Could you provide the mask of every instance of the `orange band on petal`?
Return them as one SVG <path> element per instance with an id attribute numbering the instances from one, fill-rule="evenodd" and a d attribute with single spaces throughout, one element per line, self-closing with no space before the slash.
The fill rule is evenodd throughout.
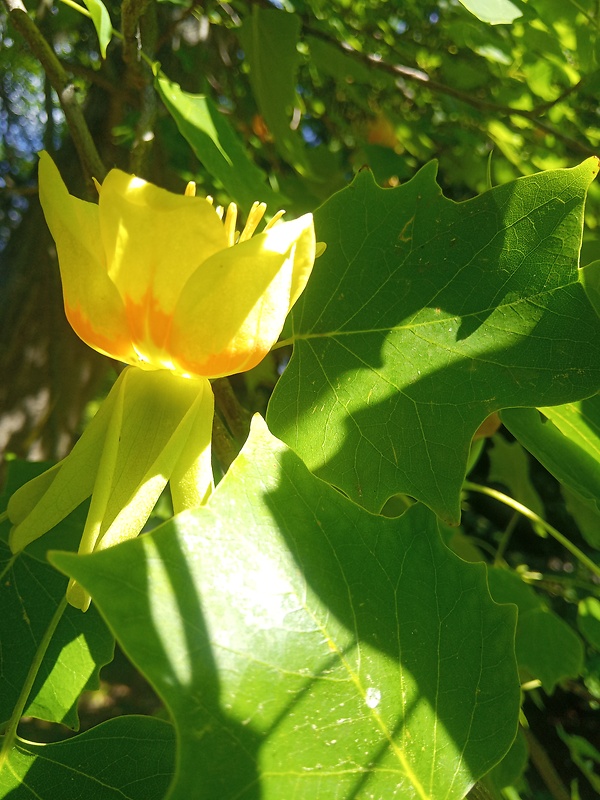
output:
<path id="1" fill-rule="evenodd" d="M 177 359 L 179 365 L 182 370 L 194 375 L 214 378 L 244 372 L 253 368 L 264 359 L 270 349 L 256 349 L 249 353 L 248 351 L 232 352 L 225 351 L 211 356 L 202 361 L 196 361 Z"/>
<path id="2" fill-rule="evenodd" d="M 169 335 L 172 324 L 172 314 L 166 313 L 162 310 L 156 298 L 149 288 L 138 303 L 127 296 L 124 299 L 125 311 L 133 340 L 142 345 L 145 343 L 152 344 L 153 348 L 162 349 Z"/>
<path id="3" fill-rule="evenodd" d="M 86 315 L 82 312 L 81 308 L 73 308 L 65 305 L 65 313 L 71 326 L 79 337 L 89 346 L 110 357 L 128 363 L 135 363 L 135 354 L 131 345 L 131 340 L 127 331 L 123 331 L 119 336 L 109 336 L 95 329 Z"/>

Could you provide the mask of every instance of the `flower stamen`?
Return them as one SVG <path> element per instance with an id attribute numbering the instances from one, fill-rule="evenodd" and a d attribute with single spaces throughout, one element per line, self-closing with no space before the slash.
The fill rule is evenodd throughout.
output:
<path id="1" fill-rule="evenodd" d="M 224 223 L 225 232 L 228 244 L 230 247 L 236 244 L 237 234 L 236 235 L 237 212 L 237 205 L 233 202 L 228 205 Z"/>
<path id="2" fill-rule="evenodd" d="M 239 238 L 239 242 L 245 241 L 251 238 L 264 215 L 267 207 L 265 203 L 256 202 L 254 202 L 248 215 L 246 224 Z"/>
<path id="3" fill-rule="evenodd" d="M 214 209 L 224 225 L 228 244 L 229 247 L 248 240 L 253 236 L 267 209 L 266 203 L 255 201 L 251 208 L 245 225 L 240 235 L 236 228 L 238 210 L 236 203 L 230 203 L 225 214 L 223 206 L 218 206 Z M 279 210 L 265 226 L 263 232 L 270 230 L 278 223 L 285 214 L 285 210 Z M 196 182 L 190 181 L 187 185 L 184 194 L 190 196 L 196 196 Z M 208 194 L 205 199 L 214 206 L 214 198 Z"/>
<path id="4" fill-rule="evenodd" d="M 281 219 L 285 214 L 285 210 L 279 210 L 265 226 L 263 233 L 273 228 Z"/>

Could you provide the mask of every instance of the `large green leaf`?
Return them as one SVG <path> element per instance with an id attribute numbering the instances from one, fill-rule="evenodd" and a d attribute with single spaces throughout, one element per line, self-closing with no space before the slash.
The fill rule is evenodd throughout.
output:
<path id="1" fill-rule="evenodd" d="M 281 197 L 271 189 L 266 180 L 266 175 L 255 165 L 234 129 L 208 96 L 188 93 L 182 90 L 178 84 L 159 74 L 155 82 L 156 89 L 183 137 L 187 140 L 198 159 L 213 177 L 219 181 L 231 198 L 247 213 L 256 200 L 269 204 L 273 213 L 281 204 Z"/>
<path id="2" fill-rule="evenodd" d="M 7 721 L 15 706 L 41 640 L 66 590 L 67 583 L 64 577 L 45 561 L 47 545 L 76 549 L 83 525 L 83 514 L 78 510 L 41 540 L 14 557 L 7 546 L 9 523 L 4 521 L 0 527 L 0 560 L 1 570 L 0 593 L 0 650 L 2 666 L 0 670 L 0 722 Z M 87 615 L 69 606 L 63 615 L 41 665 L 24 711 L 28 715 L 78 728 L 77 702 L 83 689 L 97 689 L 99 683 L 98 674 L 101 666 L 112 660 L 114 640 L 95 609 Z M 11 466 L 7 488 L 3 500 L 27 479 L 40 471 L 38 465 L 28 465 L 15 462 Z"/>
<path id="3" fill-rule="evenodd" d="M 135 541 L 85 557 L 56 553 L 51 558 L 87 588 L 130 658 L 151 681 L 171 711 L 179 742 L 178 775 L 169 795 L 170 800 L 248 798 L 312 800 L 379 797 L 462 798 L 471 784 L 505 755 L 515 735 L 520 699 L 513 649 L 514 610 L 490 601 L 484 565 L 467 565 L 441 544 L 434 515 L 422 505 L 415 505 L 398 520 L 372 516 L 309 473 L 297 457 L 272 437 L 258 417 L 246 446 L 205 507 L 179 517 Z"/>
<path id="4" fill-rule="evenodd" d="M 250 72 L 250 81 L 255 99 L 278 149 L 282 156 L 300 172 L 305 172 L 307 168 L 303 142 L 296 124 L 292 129 L 294 107 L 298 105 L 296 90 L 296 74 L 300 56 L 297 49 L 297 42 L 300 29 L 300 19 L 295 14 L 254 5 L 251 14 L 238 31 Z"/>
<path id="5" fill-rule="evenodd" d="M 0 773 L 0 797 L 12 800 L 116 800 L 162 800 L 174 771 L 175 739 L 172 725 L 149 717 L 125 716 L 104 723 L 70 740 L 54 744 L 37 745 L 22 741 L 12 750 L 8 761 Z"/>
<path id="6" fill-rule="evenodd" d="M 307 289 L 293 311 L 293 356 L 271 399 L 268 420 L 275 433 L 297 451 L 311 469 L 369 509 L 379 510 L 392 494 L 405 493 L 422 501 L 448 521 L 459 520 L 459 495 L 473 434 L 489 413 L 505 407 L 559 404 L 585 397 L 600 387 L 600 322 L 578 280 L 577 264 L 586 191 L 599 166 L 595 157 L 572 170 L 558 170 L 529 176 L 491 190 L 467 202 L 455 203 L 443 197 L 435 179 L 435 163 L 427 165 L 409 182 L 395 189 L 379 189 L 366 171 L 359 174 L 352 185 L 331 198 L 314 215 L 318 240 L 327 242 L 327 249 L 316 265 Z"/>

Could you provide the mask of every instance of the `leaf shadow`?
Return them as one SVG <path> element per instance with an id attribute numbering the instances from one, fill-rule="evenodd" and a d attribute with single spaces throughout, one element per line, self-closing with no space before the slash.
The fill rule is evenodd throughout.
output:
<path id="1" fill-rule="evenodd" d="M 519 183 L 507 184 L 461 204 L 446 200 L 433 180 L 435 167 L 429 164 L 409 183 L 392 191 L 375 188 L 366 175 L 330 200 L 316 216 L 319 237 L 329 241 L 327 251 L 319 260 L 294 316 L 294 353 L 269 403 L 268 420 L 274 432 L 298 450 L 312 470 L 373 512 L 378 512 L 392 494 L 405 493 L 426 503 L 447 522 L 458 523 L 458 499 L 473 434 L 488 415 L 504 407 L 550 405 L 588 396 L 600 386 L 600 324 L 577 277 L 577 254 L 573 243 L 580 238 L 582 199 L 565 188 L 518 213 L 524 199 L 516 193 Z"/>
<path id="2" fill-rule="evenodd" d="M 315 599 L 351 636 L 356 653 L 354 663 L 348 658 L 349 646 L 337 656 L 351 674 L 364 712 L 372 717 L 374 734 L 356 768 L 353 786 L 341 769 L 339 781 L 345 780 L 344 800 L 360 797 L 363 791 L 381 791 L 381 785 L 369 786 L 381 770 L 389 774 L 387 786 L 406 791 L 442 791 L 437 785 L 417 786 L 424 774 L 444 773 L 443 761 L 452 774 L 444 787 L 450 797 L 467 791 L 474 779 L 488 771 L 510 745 L 516 731 L 519 705 L 519 685 L 513 646 L 515 616 L 512 609 L 494 604 L 489 595 L 484 565 L 467 565 L 442 545 L 434 516 L 423 506 L 414 506 L 403 517 L 391 520 L 366 513 L 321 481 L 306 480 L 305 468 L 290 451 L 282 454 L 279 485 L 265 497 L 274 519 Z M 423 726 L 430 713 L 436 715 L 436 722 Z M 483 731 L 488 744 L 481 745 Z M 328 766 L 335 771 L 335 761 Z"/>

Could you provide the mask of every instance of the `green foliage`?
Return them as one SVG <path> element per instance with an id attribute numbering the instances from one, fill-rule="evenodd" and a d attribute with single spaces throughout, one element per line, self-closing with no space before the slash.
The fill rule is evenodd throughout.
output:
<path id="1" fill-rule="evenodd" d="M 61 473 L 60 504 L 41 509 L 51 531 L 14 556 L 8 545 L 10 522 L 0 516 L 0 798 L 92 798 L 250 800 L 384 798 L 530 800 L 595 797 L 600 759 L 587 720 L 600 700 L 600 256 L 596 149 L 600 147 L 597 89 L 600 19 L 596 0 L 470 0 L 433 4 L 298 0 L 284 3 L 88 2 L 80 15 L 69 1 L 50 15 L 32 5 L 28 17 L 6 0 L 0 13 L 0 186 L 0 241 L 7 250 L 0 269 L 2 320 L 0 447 L 23 456 L 62 458 L 74 443 L 87 402 L 101 403 L 111 385 L 55 335 L 60 304 L 51 243 L 45 238 L 30 168 L 41 145 L 52 151 L 72 192 L 83 197 L 96 146 L 103 159 L 179 192 L 190 179 L 220 204 L 235 201 L 244 217 L 254 200 L 314 216 L 318 241 L 326 245 L 272 355 L 251 373 L 215 382 L 214 470 L 219 482 L 207 505 L 174 517 L 166 494 L 142 537 L 90 555 L 76 555 L 88 509 L 76 487 L 92 486 L 94 469 Z M 107 695 L 115 642 L 160 698 L 163 719 L 115 708 L 113 720 L 89 711 Z M 11 461 L 0 507 L 43 466 Z M 75 578 L 93 597 L 88 613 L 64 605 L 67 576 Z M 139 448 L 125 429 L 118 442 L 139 466 Z M 57 474 L 49 472 L 25 492 L 42 492 Z M 45 449 L 49 429 L 62 448 Z M 566 765 L 553 755 L 558 746 L 570 755 Z M 157 430 L 141 431 L 151 450 Z M 86 118 L 72 114 L 79 98 Z"/>
<path id="2" fill-rule="evenodd" d="M 513 652 L 514 610 L 491 602 L 482 565 L 467 565 L 451 554 L 438 539 L 435 516 L 418 504 L 396 521 L 369 515 L 309 473 L 297 457 L 272 438 L 258 417 L 249 440 L 206 507 L 177 519 L 124 548 L 113 548 L 86 558 L 56 554 L 51 560 L 90 590 L 106 620 L 133 661 L 144 670 L 170 710 L 180 741 L 179 769 L 169 797 L 254 797 L 272 798 L 385 794 L 391 782 L 403 796 L 458 798 L 501 757 L 514 739 L 519 698 Z M 202 788 L 197 787 L 197 769 L 202 777 Z M 238 764 L 234 774 L 225 766 Z"/>
<path id="3" fill-rule="evenodd" d="M 107 800 L 161 800 L 167 789 L 174 766 L 174 736 L 171 724 L 148 717 L 129 716 L 107 722 L 73 739 L 60 743 L 41 745 L 22 741 L 10 754 L 10 760 L 3 771 L 0 786 L 1 797 L 10 796 L 11 800 L 49 799 L 56 797 L 56 787 L 60 787 L 60 797 L 66 800 L 76 800 L 84 796 Z"/>
<path id="4" fill-rule="evenodd" d="M 99 0 L 84 0 L 85 4 L 89 11 L 97 33 L 100 46 L 100 50 L 102 58 L 106 58 L 106 49 L 112 38 L 112 26 L 109 13 L 104 4 Z"/>
<path id="5" fill-rule="evenodd" d="M 577 280 L 577 260 L 585 191 L 597 168 L 592 158 L 574 171 L 547 172 L 500 187 L 458 206 L 443 197 L 434 179 L 434 164 L 399 188 L 385 191 L 375 186 L 368 173 L 361 173 L 352 185 L 323 205 L 316 215 L 318 236 L 328 244 L 307 290 L 292 313 L 294 354 L 271 400 L 269 422 L 274 432 L 296 449 L 311 468 L 371 510 L 378 511 L 394 492 L 404 492 L 422 501 L 449 522 L 459 522 L 459 496 L 473 434 L 488 415 L 506 406 L 556 403 L 589 395 L 600 388 L 599 320 Z M 552 263 L 552 272 L 539 270 L 540 263 Z"/>

